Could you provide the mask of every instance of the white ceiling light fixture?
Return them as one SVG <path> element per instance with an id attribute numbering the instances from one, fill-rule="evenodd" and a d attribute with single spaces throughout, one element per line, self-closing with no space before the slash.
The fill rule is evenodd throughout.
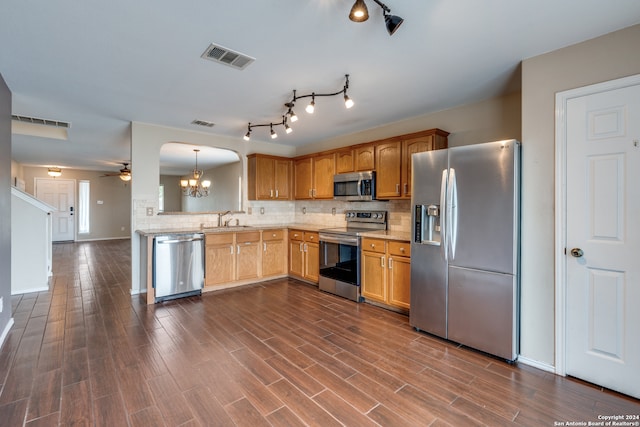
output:
<path id="1" fill-rule="evenodd" d="M 349 74 L 345 74 L 345 83 L 342 90 L 332 93 L 318 93 L 314 92 L 304 95 L 297 95 L 296 90 L 293 90 L 293 96 L 292 100 L 284 104 L 287 109 L 280 122 L 273 122 L 257 124 L 248 123 L 248 129 L 243 138 L 246 142 L 250 140 L 252 129 L 256 127 L 270 127 L 270 133 L 272 140 L 278 137 L 272 126 L 283 125 L 287 134 L 289 134 L 293 130 L 287 121 L 288 116 L 292 123 L 298 121 L 298 116 L 292 111 L 296 101 L 303 98 L 311 97 L 311 101 L 305 109 L 311 115 L 315 110 L 315 97 L 329 97 L 343 94 L 345 107 L 348 109 L 354 107 L 354 101 L 346 94 L 349 87 Z"/>
<path id="2" fill-rule="evenodd" d="M 180 185 L 184 195 L 197 198 L 204 197 L 208 196 L 211 184 L 209 180 L 200 181 L 203 175 L 203 171 L 198 169 L 198 155 L 199 149 L 192 150 L 196 153 L 196 160 L 195 167 L 192 173 L 192 177 L 188 179 L 180 179 Z"/>
<path id="3" fill-rule="evenodd" d="M 54 178 L 59 177 L 63 174 L 62 173 L 61 168 L 57 167 L 49 167 L 47 173 L 48 175 Z"/>

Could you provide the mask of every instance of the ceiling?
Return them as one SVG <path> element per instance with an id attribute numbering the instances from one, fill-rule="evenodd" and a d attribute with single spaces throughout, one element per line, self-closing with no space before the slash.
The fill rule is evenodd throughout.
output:
<path id="1" fill-rule="evenodd" d="M 519 61 L 610 32 L 640 22 L 640 1 L 634 0 L 385 0 L 392 13 L 406 20 L 392 37 L 386 32 L 381 9 L 373 0 L 366 0 L 370 16 L 367 22 L 353 23 L 347 18 L 354 0 L 202 1 L 177 2 L 173 0 L 49 1 L 4 1 L 0 18 L 0 71 L 13 94 L 13 114 L 71 122 L 67 140 L 13 134 L 12 158 L 21 164 L 118 171 L 130 155 L 129 123 L 136 121 L 238 138 L 240 145 L 248 123 L 280 122 L 295 88 L 298 94 L 336 92 L 342 90 L 345 74 L 350 74 L 349 94 L 356 106 L 346 111 L 339 96 L 317 98 L 314 118 L 303 112 L 307 100 L 300 100 L 294 109 L 300 118 L 290 135 L 278 126 L 279 138 L 271 141 L 268 127 L 253 129 L 251 143 L 258 145 L 263 141 L 299 146 L 519 90 Z M 256 59 L 242 71 L 200 58 L 212 42 Z M 214 122 L 212 129 L 190 124 L 194 119 Z"/>

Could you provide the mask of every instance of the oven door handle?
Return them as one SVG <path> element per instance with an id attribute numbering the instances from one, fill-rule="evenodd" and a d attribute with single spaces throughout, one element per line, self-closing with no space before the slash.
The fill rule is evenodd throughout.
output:
<path id="1" fill-rule="evenodd" d="M 332 235 L 320 234 L 319 239 L 320 243 L 324 242 L 328 243 L 343 244 L 357 246 L 358 244 L 358 237 L 341 237 L 343 236 L 337 237 Z"/>

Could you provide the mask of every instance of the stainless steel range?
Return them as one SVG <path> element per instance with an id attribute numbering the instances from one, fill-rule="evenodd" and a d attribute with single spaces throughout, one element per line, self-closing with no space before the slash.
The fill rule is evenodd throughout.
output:
<path id="1" fill-rule="evenodd" d="M 319 230 L 320 251 L 319 282 L 319 289 L 357 302 L 361 301 L 360 281 L 361 233 L 369 231 L 387 229 L 387 211 L 349 210 L 345 211 L 346 227 L 325 229 Z"/>

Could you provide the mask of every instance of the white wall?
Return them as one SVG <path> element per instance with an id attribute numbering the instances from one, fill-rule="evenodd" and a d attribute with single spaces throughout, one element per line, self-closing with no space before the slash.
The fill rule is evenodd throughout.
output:
<path id="1" fill-rule="evenodd" d="M 562 91 L 640 73 L 640 24 L 626 29 L 549 53 L 525 60 L 522 65 L 522 140 L 523 144 L 522 191 L 522 299 L 521 353 L 524 357 L 550 366 L 554 365 L 555 347 L 554 296 L 555 292 L 554 273 L 554 218 L 555 106 L 555 94 Z"/>
<path id="2" fill-rule="evenodd" d="M 0 313 L 0 347 L 4 341 L 13 322 L 11 315 L 11 202 L 11 143 L 11 94 L 1 74 L 0 77 L 0 297 L 3 302 L 3 307 Z"/>

